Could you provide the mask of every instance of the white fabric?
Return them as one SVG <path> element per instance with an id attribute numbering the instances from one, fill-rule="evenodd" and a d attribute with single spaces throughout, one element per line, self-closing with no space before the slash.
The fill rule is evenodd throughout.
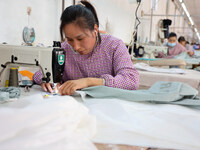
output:
<path id="1" fill-rule="evenodd" d="M 182 69 L 171 68 L 169 69 L 164 68 L 152 67 L 147 64 L 143 63 L 137 63 L 133 65 L 135 66 L 134 67 L 137 69 L 151 72 L 158 72 L 162 73 L 177 74 L 185 74 L 186 72 Z"/>
<path id="2" fill-rule="evenodd" d="M 122 144 L 142 146 L 162 148 L 182 149 L 199 150 L 200 148 L 200 127 L 199 129 L 200 121 L 200 111 L 191 109 L 181 106 L 176 105 L 158 104 L 153 104 L 130 102 L 117 99 L 85 99 L 86 106 L 90 109 L 90 113 L 97 117 L 97 128 L 98 132 L 93 141 L 103 143 Z"/>
<path id="3" fill-rule="evenodd" d="M 185 69 L 186 74 L 175 74 L 161 73 L 157 73 L 145 71 L 140 71 L 139 69 L 140 81 L 140 86 L 144 86 L 149 87 L 151 86 L 158 81 L 164 81 L 177 82 L 181 82 L 186 83 L 196 89 L 198 89 L 200 84 L 200 72 L 198 71 L 193 70 Z"/>
<path id="4" fill-rule="evenodd" d="M 88 114 L 88 109 L 73 98 L 69 96 L 57 96 L 49 98 L 43 99 L 42 95 L 35 91 L 31 96 L 24 96 L 26 95 L 30 95 L 30 93 L 22 93 L 22 98 L 14 102 L 6 103 L 0 105 L 0 121 L 1 119 L 0 128 L 0 149 L 3 150 L 53 150 L 57 149 L 61 150 L 96 150 L 96 148 L 90 140 L 95 135 L 96 131 L 96 121 L 95 117 Z"/>
<path id="5" fill-rule="evenodd" d="M 54 98 L 44 99 L 41 96 L 41 88 L 35 90 L 33 86 L 30 93 L 26 92 L 22 92 L 22 98 L 14 102 L 2 104 L 0 106 L 0 149 L 5 150 L 15 149 L 26 150 L 52 150 L 63 149 L 72 150 L 91 150 L 96 149 L 90 141 L 91 138 L 94 142 L 116 144 L 122 144 L 151 147 L 165 148 L 199 150 L 200 148 L 200 111 L 177 105 L 158 104 L 140 103 L 132 102 L 116 99 L 96 99 L 85 96 L 83 92 L 76 92 L 82 94 L 85 106 L 89 107 L 87 109 L 81 104 L 75 101 L 72 97 L 66 96 L 55 96 Z M 97 123 L 97 133 L 94 137 L 95 129 L 95 120 L 92 116 L 96 115 Z M 78 100 L 81 98 L 76 95 L 74 98 Z"/>

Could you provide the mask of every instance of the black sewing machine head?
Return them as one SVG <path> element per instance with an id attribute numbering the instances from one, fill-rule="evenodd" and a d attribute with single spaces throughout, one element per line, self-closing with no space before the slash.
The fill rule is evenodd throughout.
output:
<path id="1" fill-rule="evenodd" d="M 56 41 L 54 41 L 54 43 L 53 48 L 54 46 L 52 53 L 52 66 L 53 82 L 55 83 L 59 83 L 63 80 L 62 79 L 65 63 L 65 53 L 64 49 L 61 48 L 61 43 Z"/>

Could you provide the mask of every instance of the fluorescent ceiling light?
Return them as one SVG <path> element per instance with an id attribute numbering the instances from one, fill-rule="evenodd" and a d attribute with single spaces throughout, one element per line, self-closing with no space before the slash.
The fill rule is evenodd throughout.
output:
<path id="1" fill-rule="evenodd" d="M 191 24 L 192 25 L 194 25 L 194 23 L 191 17 L 190 16 L 190 15 L 184 3 L 181 3 L 181 5 L 185 12 L 187 16 L 188 17 Z"/>
<path id="2" fill-rule="evenodd" d="M 183 1 L 184 0 L 179 0 L 179 2 L 180 2 L 183 9 L 185 13 L 189 19 L 190 22 L 193 27 L 194 23 L 191 17 L 190 16 L 190 15 Z M 199 39 L 200 41 L 200 35 L 197 29 L 195 27 L 194 29 L 195 31 L 197 36 Z"/>
<path id="3" fill-rule="evenodd" d="M 191 17 L 189 17 L 189 22 L 190 20 L 191 25 L 194 25 L 194 23 Z"/>
<path id="4" fill-rule="evenodd" d="M 183 8 L 188 18 L 189 16 L 190 18 L 190 15 L 184 3 L 181 3 L 181 5 Z"/>

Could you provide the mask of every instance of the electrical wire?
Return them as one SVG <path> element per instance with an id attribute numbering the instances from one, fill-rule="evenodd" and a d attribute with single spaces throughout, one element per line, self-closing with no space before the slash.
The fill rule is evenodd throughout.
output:
<path id="1" fill-rule="evenodd" d="M 139 19 L 137 14 L 139 7 L 141 3 L 142 2 L 139 2 L 135 12 L 136 21 L 138 21 L 138 23 L 135 27 L 136 31 L 138 28 L 138 27 L 140 24 L 141 23 Z"/>
<path id="2" fill-rule="evenodd" d="M 133 49 L 133 44 L 136 42 L 134 40 L 137 33 L 138 27 L 140 24 L 141 23 L 139 19 L 137 14 L 139 7 L 141 3 L 141 0 L 140 3 L 139 1 L 135 12 L 136 22 L 135 20 L 135 25 L 133 33 L 132 38 L 129 45 L 128 46 L 128 50 L 132 44 L 132 51 Z"/>

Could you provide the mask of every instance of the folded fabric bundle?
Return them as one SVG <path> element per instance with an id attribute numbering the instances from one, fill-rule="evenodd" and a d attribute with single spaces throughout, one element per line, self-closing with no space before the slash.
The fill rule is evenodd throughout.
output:
<path id="1" fill-rule="evenodd" d="M 13 98 L 19 98 L 20 96 L 20 88 L 16 87 L 5 87 L 7 88 L 3 87 L 0 87 L 0 101 L 10 100 L 8 99 Z"/>
<path id="2" fill-rule="evenodd" d="M 187 63 L 194 64 L 199 64 L 200 60 L 199 59 L 194 57 L 190 57 L 188 53 L 186 52 L 184 52 L 174 57 L 174 59 L 180 59 L 186 61 Z"/>
<path id="3" fill-rule="evenodd" d="M 69 96 L 55 96 L 44 100 L 41 94 L 31 94 L 30 96 L 26 96 L 22 98 L 17 103 L 13 102 L 12 105 L 4 105 L 0 110 L 0 121 L 1 119 L 0 128 L 0 150 L 61 150 L 97 150 L 91 140 L 96 133 L 96 120 L 95 116 L 90 115 L 88 109 L 80 103 L 76 101 L 73 97 Z"/>
<path id="4" fill-rule="evenodd" d="M 178 82 L 166 82 L 162 81 L 160 82 L 156 82 L 150 89 L 146 90 L 137 90 L 133 91 L 114 88 L 103 86 L 99 86 L 86 88 L 81 91 L 83 91 L 88 95 L 95 98 L 116 98 L 124 100 L 139 102 L 145 102 L 162 103 L 175 104 L 193 106 L 200 106 L 200 98 L 196 96 L 198 95 L 198 91 L 192 87 L 184 83 Z"/>

